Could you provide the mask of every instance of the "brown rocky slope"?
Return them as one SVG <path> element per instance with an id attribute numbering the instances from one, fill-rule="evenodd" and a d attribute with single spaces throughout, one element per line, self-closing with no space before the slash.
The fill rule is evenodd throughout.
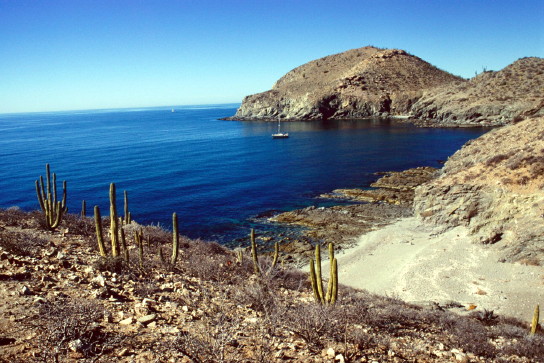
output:
<path id="1" fill-rule="evenodd" d="M 428 222 L 451 227 L 459 225 L 468 226 L 476 241 L 487 244 L 494 244 L 503 251 L 504 260 L 519 261 L 534 264 L 544 264 L 544 117 L 537 117 L 499 129 L 494 130 L 467 144 L 447 161 L 438 178 L 417 188 L 415 193 L 414 208 L 415 214 Z"/>
<path id="2" fill-rule="evenodd" d="M 528 57 L 520 59 L 499 71 L 486 71 L 467 81 L 461 81 L 443 85 L 424 92 L 423 96 L 412 106 L 410 114 L 415 119 L 424 120 L 433 125 L 502 125 L 510 123 L 513 119 L 520 120 L 529 116 L 544 115 L 544 59 L 535 57 Z"/>
<path id="3" fill-rule="evenodd" d="M 245 97 L 235 115 L 225 119 L 238 120 L 306 120 L 401 116 L 409 116 L 411 121 L 424 126 L 491 126 L 504 125 L 527 118 L 544 114 L 544 58 L 528 57 L 520 59 L 499 71 L 486 71 L 469 80 L 454 76 L 435 67 L 421 59 L 402 50 L 377 48 L 369 46 L 329 56 L 309 62 L 289 72 L 275 83 L 271 90 Z"/>
<path id="4" fill-rule="evenodd" d="M 474 310 L 467 316 L 461 316 L 447 310 L 450 306 L 435 305 L 425 307 L 407 304 L 402 301 L 340 286 L 338 302 L 333 306 L 322 306 L 314 301 L 306 274 L 282 266 L 270 267 L 270 260 L 260 259 L 263 276 L 254 275 L 250 255 L 245 253 L 242 263 L 237 261 L 236 253 L 216 244 L 182 238 L 180 242 L 180 257 L 175 265 L 162 261 L 156 250 L 168 251 L 172 237 L 170 233 L 155 226 L 124 225 L 127 233 L 142 228 L 146 243 L 142 246 L 143 258 L 140 263 L 133 238 L 127 238 L 129 260 L 99 257 L 93 219 L 67 214 L 56 232 L 43 230 L 41 213 L 25 213 L 11 208 L 0 212 L 0 362 L 284 362 L 538 362 L 544 353 L 543 334 L 529 335 L 528 324 L 485 311 Z"/>
<path id="5" fill-rule="evenodd" d="M 271 90 L 261 93 L 245 97 L 241 106 L 231 119 L 241 120 L 252 119 L 276 120 L 278 118 L 304 120 L 338 118 L 360 118 L 384 114 L 406 114 L 410 107 L 422 94 L 422 90 L 444 84 L 463 80 L 429 64 L 421 59 L 402 50 L 371 47 L 364 47 L 329 56 L 309 62 L 289 72 L 275 83 Z"/>

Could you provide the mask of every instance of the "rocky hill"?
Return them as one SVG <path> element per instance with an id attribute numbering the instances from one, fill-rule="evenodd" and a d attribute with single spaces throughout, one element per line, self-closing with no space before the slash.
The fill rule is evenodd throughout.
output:
<path id="1" fill-rule="evenodd" d="M 504 259 L 508 261 L 519 261 L 536 265 L 544 263 L 544 117 L 536 117 L 492 131 L 468 143 L 460 150 L 448 159 L 438 178 L 417 188 L 415 194 L 414 208 L 416 215 L 431 223 L 451 227 L 459 225 L 467 225 L 476 241 L 487 244 L 495 244 L 503 253 Z"/>
<path id="2" fill-rule="evenodd" d="M 425 61 L 402 50 L 365 47 L 329 56 L 309 62 L 289 72 L 275 83 L 271 90 L 245 97 L 235 115 L 225 119 L 240 120 L 276 120 L 280 118 L 286 120 L 308 120 L 375 117 L 397 115 L 408 116 L 417 124 L 429 126 L 460 126 L 503 125 L 529 117 L 544 114 L 544 59 L 535 57 L 523 58 L 497 72 L 486 71 L 469 80 L 454 76 L 433 66 Z"/>
<path id="3" fill-rule="evenodd" d="M 241 106 L 235 115 L 231 119 L 243 120 L 250 119 L 264 119 L 275 120 L 279 118 L 304 120 L 338 118 L 359 118 L 385 114 L 406 114 L 413 103 L 421 97 L 423 90 L 443 84 L 463 80 L 429 64 L 421 59 L 402 50 L 365 47 L 325 57 L 308 63 L 294 69 L 278 80 L 271 90 L 261 93 L 245 97 Z"/>
<path id="4" fill-rule="evenodd" d="M 423 95 L 418 101 L 414 103 L 410 111 L 411 117 L 419 120 L 423 120 L 432 125 L 502 125 L 510 123 L 514 120 L 520 120 L 530 116 L 544 115 L 544 59 L 535 57 L 529 57 L 520 59 L 499 71 L 486 71 L 467 81 L 457 82 L 442 85 L 433 89 L 424 91 Z"/>

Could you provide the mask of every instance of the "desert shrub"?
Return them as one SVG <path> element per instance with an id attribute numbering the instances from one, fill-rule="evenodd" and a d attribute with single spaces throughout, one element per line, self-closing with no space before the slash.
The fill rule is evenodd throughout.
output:
<path id="1" fill-rule="evenodd" d="M 39 253 L 41 249 L 49 245 L 48 241 L 35 235 L 29 233 L 15 232 L 4 230 L 0 230 L 0 246 L 9 253 L 20 256 L 32 256 L 36 257 L 40 255 Z"/>
<path id="2" fill-rule="evenodd" d="M 142 278 L 135 281 L 134 294 L 142 298 L 153 298 L 155 294 L 160 291 L 159 283 L 152 279 L 148 278 Z"/>
<path id="3" fill-rule="evenodd" d="M 503 348 L 503 353 L 508 354 L 514 354 L 519 356 L 526 357 L 534 359 L 542 359 L 544 356 L 544 336 L 540 335 L 529 335 L 525 334 L 524 336 L 520 338 L 512 344 L 507 346 Z"/>
<path id="4" fill-rule="evenodd" d="M 107 257 L 101 257 L 94 262 L 93 267 L 97 270 L 103 272 L 107 271 L 113 273 L 121 274 L 127 271 L 125 262 L 122 257 L 115 257 L 109 256 Z"/>
<path id="5" fill-rule="evenodd" d="M 311 303 L 306 304 L 300 304 L 292 306 L 282 315 L 282 323 L 299 336 L 307 343 L 309 349 L 314 352 L 317 352 L 324 348 L 326 340 L 338 341 L 342 340 L 344 327 L 340 318 L 341 310 L 336 307 Z"/>
<path id="6" fill-rule="evenodd" d="M 450 313 L 446 313 L 440 315 L 440 322 L 447 332 L 450 333 L 454 344 L 462 348 L 467 352 L 471 352 L 475 354 L 489 358 L 494 358 L 497 353 L 496 349 L 489 341 L 488 333 L 485 327 L 479 321 L 472 319 L 462 318 L 460 319 L 458 315 Z"/>
<path id="7" fill-rule="evenodd" d="M 90 357 L 99 355 L 104 352 L 110 350 L 119 342 L 119 338 L 103 331 L 99 323 L 103 317 L 105 310 L 100 304 L 84 299 L 58 299 L 44 303 L 40 308 L 38 319 L 32 322 L 38 333 L 36 340 L 41 352 L 41 358 L 45 361 L 57 361 L 61 357 L 66 357 L 72 352 L 80 357 Z"/>
<path id="8" fill-rule="evenodd" d="M 502 161 L 507 159 L 511 156 L 504 154 L 498 154 L 487 160 L 485 163 L 486 166 L 492 166 L 496 165 Z"/>
<path id="9" fill-rule="evenodd" d="M 191 331 L 181 331 L 171 343 L 172 349 L 188 357 L 194 362 L 230 362 L 239 361 L 240 357 L 233 351 L 232 347 L 236 346 L 239 333 L 238 324 L 241 322 L 237 319 L 229 316 L 228 312 L 219 307 L 215 306 L 206 318 L 198 323 L 193 325 Z"/>
<path id="10" fill-rule="evenodd" d="M 70 234 L 78 235 L 84 237 L 88 239 L 94 240 L 96 235 L 95 224 L 93 218 L 85 217 L 81 217 L 80 215 L 72 214 L 65 214 L 63 217 L 63 227 L 67 228 Z"/>
<path id="11" fill-rule="evenodd" d="M 264 280 L 255 280 L 234 290 L 234 299 L 238 304 L 247 306 L 256 311 L 263 312 L 267 317 L 275 314 L 278 309 L 279 302 L 275 292 Z"/>
<path id="12" fill-rule="evenodd" d="M 6 209 L 0 209 L 0 222 L 7 226 L 17 226 L 25 229 L 28 228 L 35 228 L 39 226 L 38 222 L 42 217 L 39 211 L 27 212 L 23 211 L 17 207 L 11 207 Z"/>

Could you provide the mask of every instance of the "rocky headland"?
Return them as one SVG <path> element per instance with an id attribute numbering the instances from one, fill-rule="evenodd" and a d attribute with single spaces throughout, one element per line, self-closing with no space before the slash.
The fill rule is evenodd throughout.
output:
<path id="1" fill-rule="evenodd" d="M 507 124 L 544 113 L 544 59 L 536 57 L 523 58 L 499 71 L 486 71 L 468 80 L 450 74 L 403 50 L 378 48 L 370 46 L 352 50 L 311 61 L 292 70 L 277 81 L 270 90 L 245 97 L 235 115 L 225 119 L 238 120 L 315 120 L 402 116 L 419 125 L 432 126 L 494 126 Z"/>

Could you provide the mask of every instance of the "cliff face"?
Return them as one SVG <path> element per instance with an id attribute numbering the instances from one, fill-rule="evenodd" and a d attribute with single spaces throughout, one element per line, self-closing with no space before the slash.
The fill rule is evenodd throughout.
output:
<path id="1" fill-rule="evenodd" d="M 494 244 L 501 249 L 505 260 L 539 264 L 544 264 L 544 117 L 537 117 L 499 129 L 494 130 L 467 144 L 459 151 L 449 158 L 441 172 L 441 176 L 429 183 L 418 187 L 415 192 L 414 209 L 415 215 L 430 223 L 449 227 L 464 225 L 469 227 L 475 241 L 486 244 Z"/>
<path id="2" fill-rule="evenodd" d="M 466 82 L 449 83 L 423 92 L 423 96 L 412 106 L 410 114 L 413 118 L 426 121 L 430 124 L 442 126 L 459 125 L 502 125 L 531 116 L 544 115 L 544 59 L 533 57 L 520 59 L 501 70 L 496 72 L 490 71 L 482 73 Z"/>
<path id="3" fill-rule="evenodd" d="M 265 119 L 276 120 L 276 118 L 305 120 L 337 118 L 357 118 L 389 114 L 406 114 L 411 107 L 421 96 L 423 90 L 443 84 L 454 82 L 463 82 L 462 79 L 440 70 L 419 58 L 409 54 L 402 50 L 364 47 L 315 60 L 294 69 L 278 80 L 271 90 L 261 93 L 245 97 L 241 106 L 231 119 Z"/>

